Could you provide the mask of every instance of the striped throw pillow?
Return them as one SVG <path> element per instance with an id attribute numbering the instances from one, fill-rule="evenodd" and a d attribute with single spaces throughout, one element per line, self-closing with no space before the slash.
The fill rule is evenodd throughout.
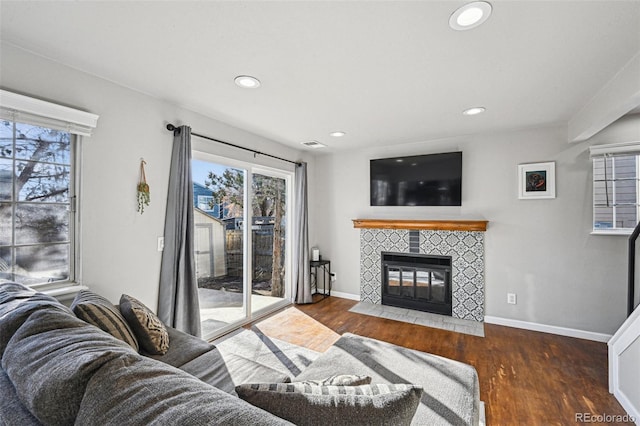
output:
<path id="1" fill-rule="evenodd" d="M 117 307 L 105 298 L 90 291 L 86 290 L 82 290 L 77 295 L 72 303 L 71 308 L 77 317 L 99 328 L 117 338 L 127 343 L 138 352 L 139 346 L 136 337 Z"/>
<path id="2" fill-rule="evenodd" d="M 322 386 L 338 385 L 347 386 L 356 386 L 363 385 L 371 383 L 371 377 L 363 375 L 334 375 L 324 379 L 316 380 L 306 380 L 298 383 Z"/>
<path id="3" fill-rule="evenodd" d="M 236 392 L 240 398 L 279 417 L 299 425 L 315 425 L 325 424 L 350 426 L 355 424 L 378 425 L 410 425 L 423 393 L 422 387 L 408 384 L 372 384 L 356 386 L 322 386 L 300 383 L 245 384 L 235 387 Z"/>
<path id="4" fill-rule="evenodd" d="M 133 330 L 143 351 L 149 354 L 156 355 L 163 355 L 169 350 L 169 336 L 165 326 L 159 318 L 146 306 L 143 303 L 131 296 L 123 294 L 120 300 L 120 311 L 127 321 Z"/>

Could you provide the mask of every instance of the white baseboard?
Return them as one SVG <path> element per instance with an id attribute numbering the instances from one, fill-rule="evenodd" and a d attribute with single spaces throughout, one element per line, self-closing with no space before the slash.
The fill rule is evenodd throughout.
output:
<path id="1" fill-rule="evenodd" d="M 612 335 L 562 327 L 542 324 L 524 321 L 505 318 L 490 316 L 485 316 L 485 323 L 500 325 L 524 329 L 577 338 L 601 342 L 608 342 Z"/>
<path id="2" fill-rule="evenodd" d="M 333 296 L 337 297 L 351 300 L 360 301 L 360 295 L 336 291 L 332 290 L 331 292 L 331 296 Z"/>

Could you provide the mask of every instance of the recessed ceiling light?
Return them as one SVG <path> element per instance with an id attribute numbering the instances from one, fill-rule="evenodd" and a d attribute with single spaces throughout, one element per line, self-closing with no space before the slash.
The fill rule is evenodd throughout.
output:
<path id="1" fill-rule="evenodd" d="M 337 131 L 330 133 L 330 136 L 335 137 L 341 137 L 346 135 L 346 133 L 342 131 Z"/>
<path id="2" fill-rule="evenodd" d="M 490 3 L 482 1 L 475 1 L 467 4 L 457 9 L 451 16 L 449 20 L 449 24 L 452 29 L 461 31 L 474 28 L 485 22 L 490 16 L 492 11 L 492 7 Z"/>
<path id="3" fill-rule="evenodd" d="M 234 81 L 237 86 L 244 88 L 256 88 L 260 87 L 261 83 L 260 82 L 257 78 L 250 76 L 245 75 L 242 75 L 235 77 Z"/>
<path id="4" fill-rule="evenodd" d="M 466 115 L 470 116 L 480 114 L 486 111 L 487 110 L 483 107 L 473 107 L 463 111 L 463 114 Z"/>

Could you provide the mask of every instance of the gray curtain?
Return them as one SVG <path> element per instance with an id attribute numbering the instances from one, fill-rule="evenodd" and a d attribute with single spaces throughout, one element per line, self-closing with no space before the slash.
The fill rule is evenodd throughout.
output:
<path id="1" fill-rule="evenodd" d="M 164 233 L 165 243 L 162 258 L 159 291 L 158 316 L 165 324 L 192 335 L 201 337 L 201 330 L 197 282 L 195 274 L 194 241 L 193 194 L 191 168 L 191 129 L 187 126 L 180 126 L 174 133 L 173 148 L 171 162 Z"/>
<path id="2" fill-rule="evenodd" d="M 294 264 L 293 277 L 295 281 L 295 302 L 300 304 L 312 302 L 310 275 L 308 225 L 307 177 L 307 163 L 302 163 L 296 166 L 295 173 L 295 203 L 294 242 L 295 246 L 294 251 L 297 260 Z"/>

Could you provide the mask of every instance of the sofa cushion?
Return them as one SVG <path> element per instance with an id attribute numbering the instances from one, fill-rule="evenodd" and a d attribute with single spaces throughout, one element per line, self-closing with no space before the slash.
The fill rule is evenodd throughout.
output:
<path id="1" fill-rule="evenodd" d="M 89 383 L 76 420 L 77 425 L 178 425 L 182 426 L 219 424 L 224 425 L 289 425 L 289 423 L 207 384 L 188 374 L 168 365 L 141 356 L 131 355 L 111 360 L 93 376 Z"/>
<path id="2" fill-rule="evenodd" d="M 299 425 L 352 425 L 356 424 L 377 425 L 409 425 L 422 395 L 422 387 L 404 384 L 394 385 L 383 384 L 354 386 L 321 386 L 298 383 L 288 384 L 247 384 L 238 386 L 235 391 L 243 399 L 254 405 Z"/>
<path id="3" fill-rule="evenodd" d="M 45 308 L 56 310 L 70 314 L 70 310 L 52 297 L 35 291 L 23 285 L 9 282 L 0 283 L 0 356 L 1 358 L 9 341 L 15 332 L 32 313 Z"/>
<path id="4" fill-rule="evenodd" d="M 216 348 L 215 346 L 200 338 L 188 334 L 166 325 L 170 343 L 168 351 L 163 355 L 148 354 L 149 357 L 178 368 L 189 362 L 210 351 Z"/>
<path id="5" fill-rule="evenodd" d="M 139 350 L 138 342 L 132 330 L 118 308 L 105 298 L 90 291 L 82 290 L 77 295 L 72 303 L 71 308 L 77 317 L 97 327 L 128 344 L 137 351 Z"/>
<path id="6" fill-rule="evenodd" d="M 108 361 L 123 355 L 138 355 L 130 346 L 93 326 L 88 324 L 69 313 L 51 309 L 33 312 L 15 333 L 7 345 L 1 365 L 15 388 L 16 392 L 24 406 L 41 422 L 47 424 L 73 424 L 88 382 L 95 373 Z"/>
<path id="7" fill-rule="evenodd" d="M 142 350 L 149 354 L 156 354 L 161 355 L 165 354 L 168 350 L 170 342 L 168 333 L 163 323 L 150 309 L 137 299 L 129 295 L 123 294 L 120 299 L 120 311 L 135 334 L 136 337 Z"/>
<path id="8" fill-rule="evenodd" d="M 373 383 L 413 383 L 424 387 L 424 394 L 412 423 L 416 425 L 477 425 L 479 421 L 479 384 L 476 370 L 470 365 L 453 360 L 349 333 L 345 333 L 338 341 L 293 380 L 302 381 L 335 374 L 357 374 L 371 376 Z"/>
<path id="9" fill-rule="evenodd" d="M 196 358 L 180 367 L 180 369 L 209 384 L 228 393 L 235 395 L 235 386 L 245 383 L 265 382 L 276 383 L 283 383 L 291 381 L 290 376 L 272 368 L 236 354 L 222 354 L 217 348 Z"/>
<path id="10" fill-rule="evenodd" d="M 40 425 L 38 421 L 31 413 L 21 402 L 12 383 L 4 370 L 0 368 L 0 425 L 19 425 L 23 426 Z"/>

